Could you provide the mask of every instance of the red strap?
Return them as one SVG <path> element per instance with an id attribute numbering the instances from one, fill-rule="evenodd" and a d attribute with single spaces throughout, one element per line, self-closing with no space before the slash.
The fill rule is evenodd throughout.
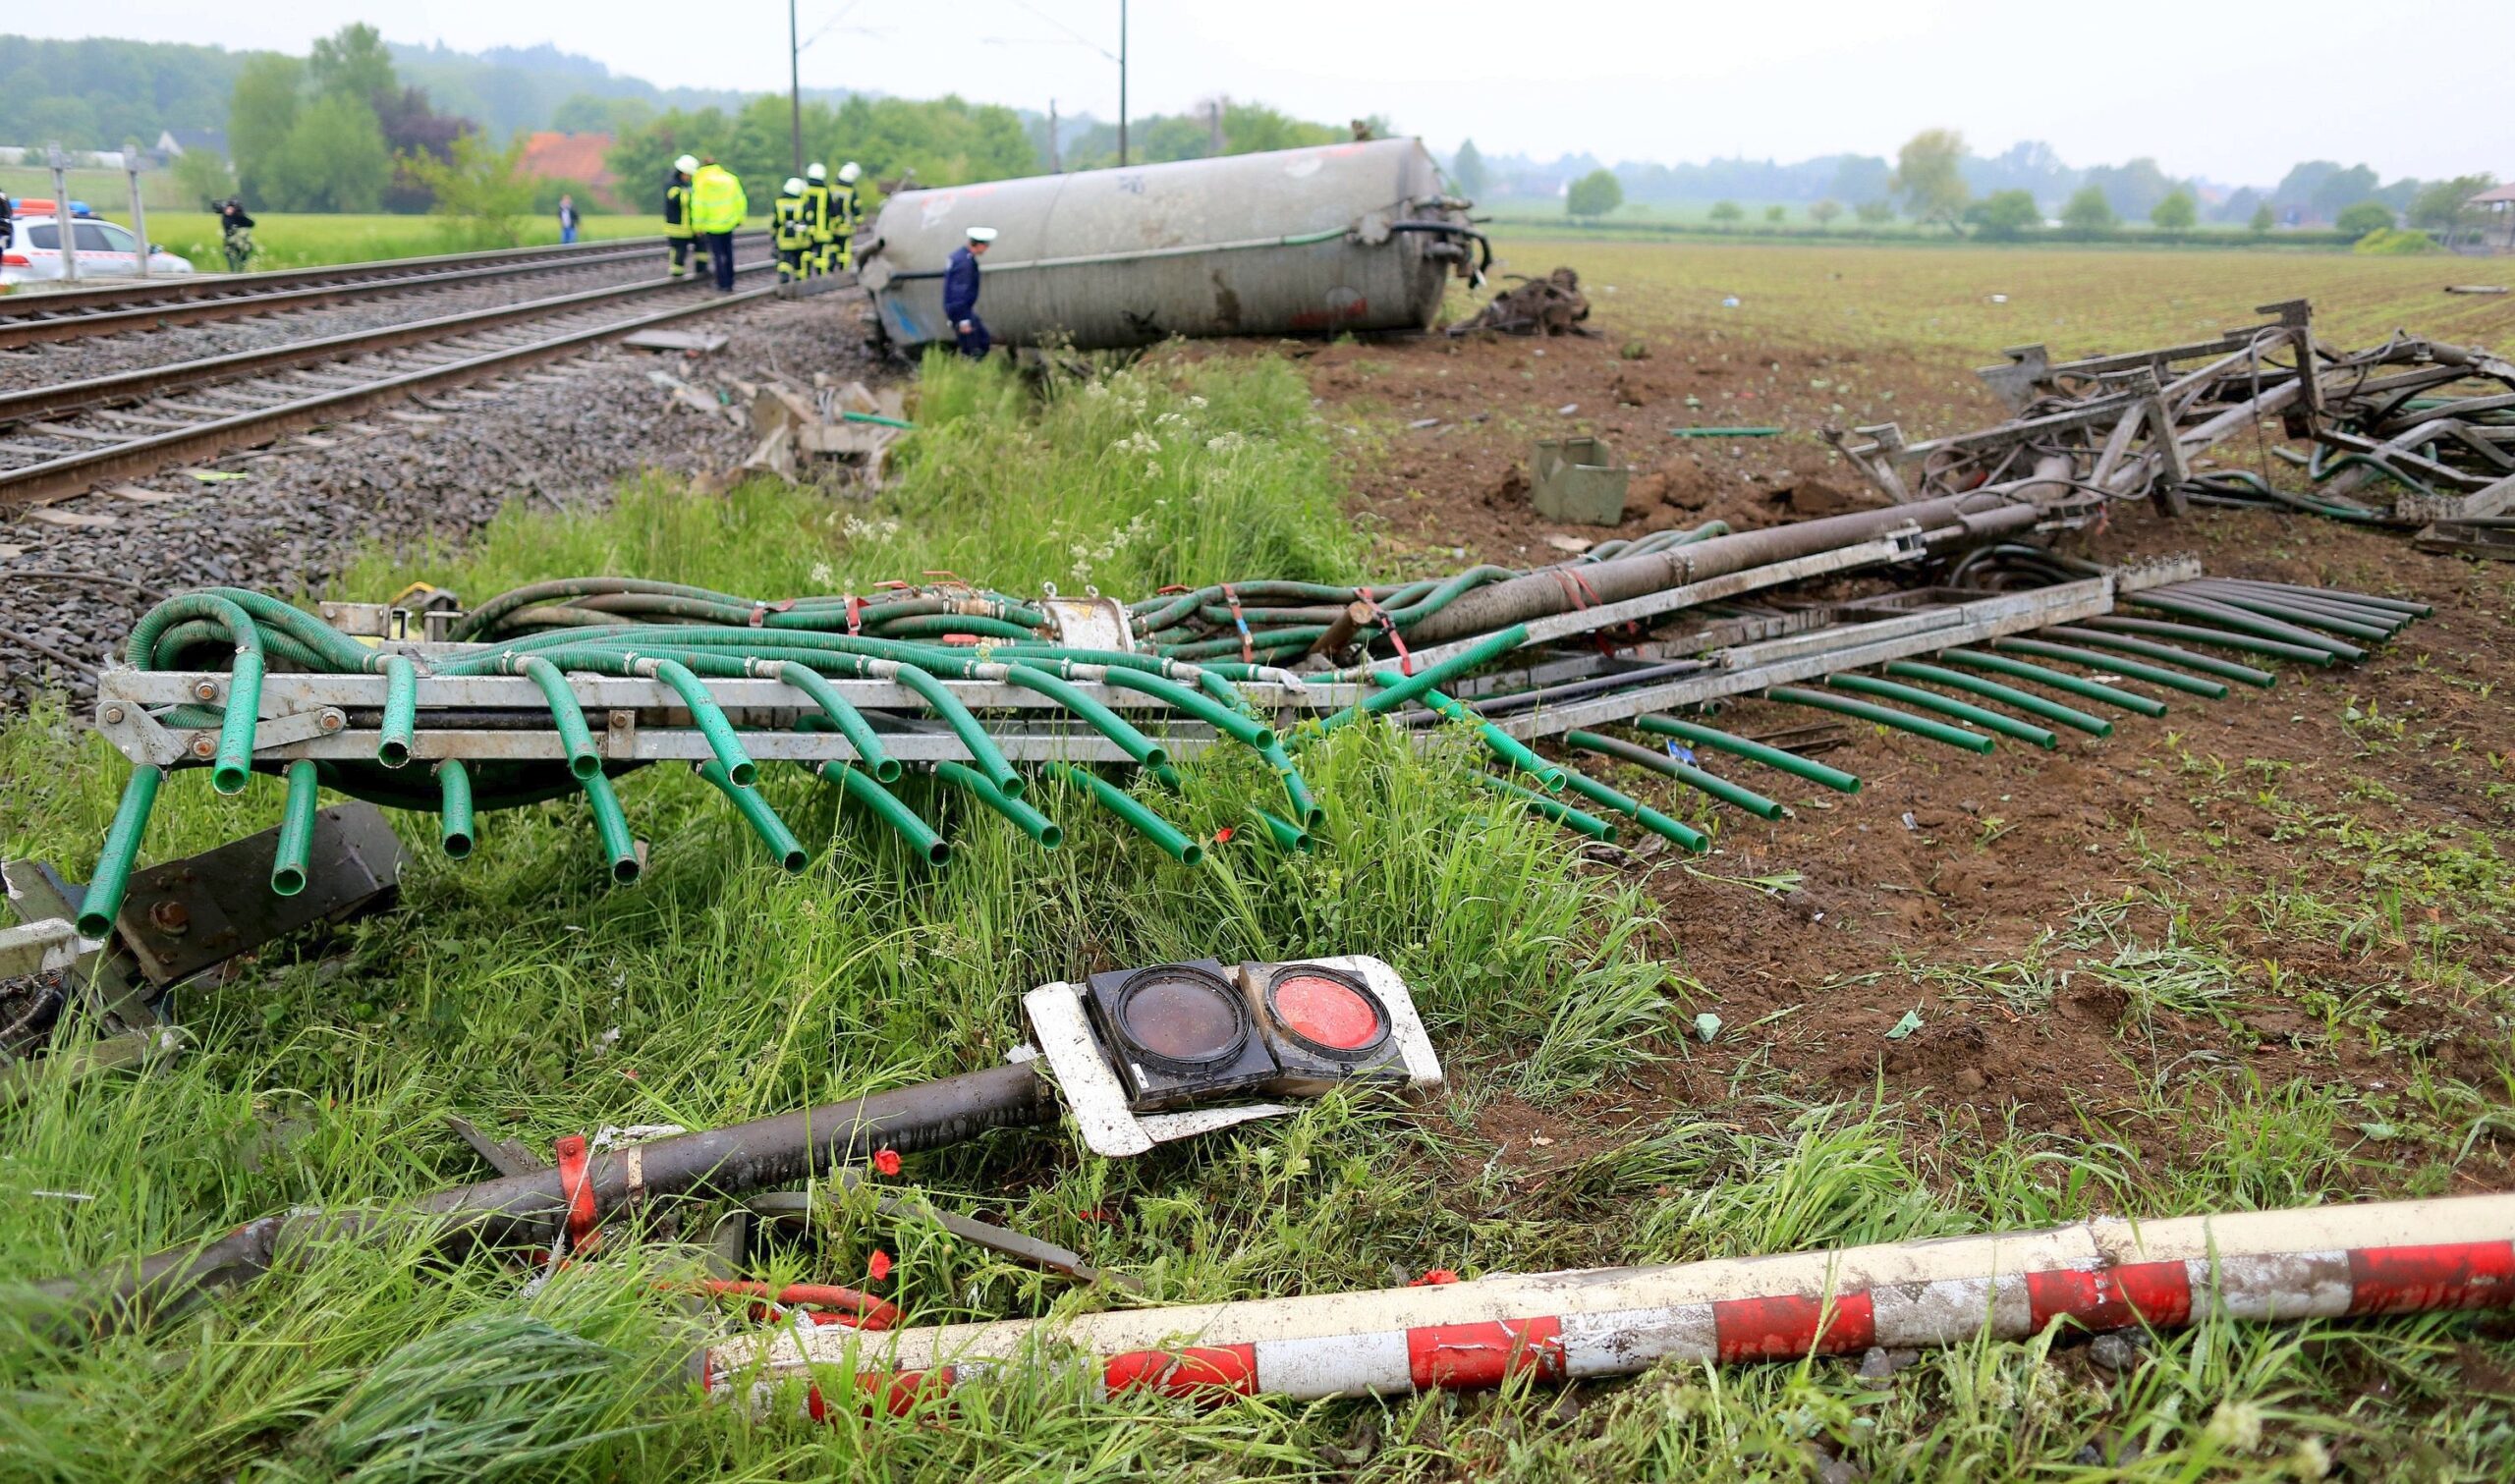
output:
<path id="1" fill-rule="evenodd" d="M 1156 595 L 1171 595 L 1196 590 L 1186 584 L 1175 583 L 1162 585 L 1156 589 Z"/>
<path id="2" fill-rule="evenodd" d="M 847 615 L 848 632 L 851 636 L 860 635 L 862 627 L 861 613 L 864 605 L 862 599 L 851 592 L 844 595 Z"/>
<path id="3" fill-rule="evenodd" d="M 567 1208 L 567 1233 L 569 1251 L 580 1254 L 593 1246 L 598 1216 L 595 1193 L 588 1170 L 589 1158 L 587 1139 L 582 1134 L 569 1134 L 556 1139 L 554 1149 L 562 1196 Z"/>
<path id="4" fill-rule="evenodd" d="M 1402 675 L 1411 676 L 1415 673 L 1415 662 L 1393 619 L 1369 594 L 1367 588 L 1356 588 L 1356 598 L 1378 620 L 1400 662 Z"/>
<path id="5" fill-rule="evenodd" d="M 1254 649 L 1252 633 L 1236 592 L 1232 584 L 1224 583 L 1221 588 L 1240 639 L 1243 664 L 1254 664 Z"/>
<path id="6" fill-rule="evenodd" d="M 765 617 L 768 611 L 768 606 L 755 600 L 748 620 L 749 626 L 755 629 L 763 627 Z"/>

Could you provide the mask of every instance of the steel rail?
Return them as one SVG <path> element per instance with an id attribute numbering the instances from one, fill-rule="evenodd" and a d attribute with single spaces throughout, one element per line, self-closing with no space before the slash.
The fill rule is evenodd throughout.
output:
<path id="1" fill-rule="evenodd" d="M 300 287 L 268 286 L 241 277 L 217 281 L 227 287 L 247 292 L 127 301 L 119 288 L 92 292 L 108 297 L 90 302 L 85 294 L 36 296 L 21 309 L 0 300 L 0 349 L 297 310 L 506 278 L 623 264 L 648 258 L 654 248 L 630 239 L 632 245 L 604 244 L 601 250 L 553 256 L 547 249 L 521 260 L 424 271 L 381 272 Z M 66 313 L 52 313 L 61 299 L 80 299 Z M 461 259 L 431 258 L 407 261 L 431 264 Z"/>
<path id="2" fill-rule="evenodd" d="M 147 303 L 173 303 L 232 294 L 241 288 L 249 292 L 368 280 L 456 268 L 538 260 L 594 257 L 632 246 L 650 251 L 662 248 L 669 240 L 655 235 L 574 245 L 514 247 L 238 274 L 191 275 L 30 295 L 15 303 L 0 299 L 0 312 L 11 316 L 59 307 L 73 310 L 128 307 Z M 756 231 L 744 234 L 747 240 L 767 235 Z"/>
<path id="3" fill-rule="evenodd" d="M 126 405 L 178 389 L 238 379 L 271 371 L 438 341 L 560 313 L 577 307 L 691 287 L 687 281 L 666 278 L 599 287 L 547 298 L 149 367 L 0 395 L 0 428 L 93 408 Z M 743 271 L 762 271 L 770 265 L 762 262 Z"/>
<path id="4" fill-rule="evenodd" d="M 774 286 L 705 298 L 659 311 L 574 330 L 520 346 L 489 351 L 440 364 L 414 368 L 358 384 L 19 468 L 0 471 L 0 510 L 45 503 L 81 493 L 100 482 L 139 477 L 174 463 L 205 458 L 349 416 L 381 403 L 478 380 L 487 375 L 572 355 L 598 341 L 774 296 Z M 465 331 L 537 316 L 596 300 L 677 286 L 670 281 L 564 297 L 497 312 L 494 320 L 466 315 Z M 442 335 L 419 337 L 407 334 L 416 327 L 400 327 L 368 349 L 385 349 Z"/>

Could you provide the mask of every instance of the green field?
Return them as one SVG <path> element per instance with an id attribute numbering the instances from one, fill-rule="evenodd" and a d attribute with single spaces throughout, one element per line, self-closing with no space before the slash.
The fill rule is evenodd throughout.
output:
<path id="1" fill-rule="evenodd" d="M 255 213 L 256 268 L 281 269 L 464 251 L 489 245 L 471 239 L 457 224 L 428 216 L 290 214 Z M 150 236 L 161 246 L 207 271 L 225 271 L 216 215 L 204 212 L 168 212 L 149 215 Z M 625 216 L 589 216 L 583 218 L 581 238 L 594 240 L 652 235 L 660 230 L 653 218 Z M 559 238 L 555 222 L 536 217 L 526 221 L 519 245 L 555 244 Z"/>
<path id="2" fill-rule="evenodd" d="M 1215 848 L 1202 867 L 1176 866 L 1044 782 L 1037 801 L 1071 833 L 1044 852 L 999 818 L 907 784 L 959 851 L 939 876 L 798 770 L 763 772 L 762 791 L 814 854 L 790 878 L 687 770 L 650 767 L 620 788 L 652 860 L 637 887 L 610 890 L 587 815 L 573 799 L 486 816 L 472 859 L 443 859 L 426 816 L 398 819 L 413 859 L 397 907 L 180 996 L 186 1053 L 143 1076 L 47 1080 L 0 1121 L 0 1262 L 14 1281 L 91 1268 L 297 1205 L 374 1206 L 486 1173 L 441 1122 L 450 1113 L 533 1146 L 610 1123 L 710 1127 L 996 1063 L 1016 1038 L 1022 991 L 1090 970 L 1183 958 L 1379 954 L 1416 986 L 1454 1086 L 1424 1110 L 1363 1095 L 1113 1163 L 1047 1129 L 910 1158 L 899 1180 L 940 1205 L 1071 1244 L 1169 1302 L 1378 1288 L 1437 1266 L 1477 1274 L 1759 1254 L 2065 1222 L 2505 1187 L 2515 1126 L 2515 768 L 2502 724 L 2510 574 L 2448 562 L 2431 570 L 2482 637 L 2382 674 L 2425 709 L 2370 706 L 2356 671 L 2294 678 L 2244 704 L 2345 731 L 2327 757 L 2251 756 L 2190 711 L 2066 760 L 2313 857 L 2289 877 L 2227 865 L 2217 836 L 2124 820 L 2051 893 L 2047 932 L 1925 962 L 1850 924 L 1842 941 L 1873 949 L 1860 976 L 1778 988 L 1816 1014 L 1728 1026 L 1717 1054 L 1693 1029 L 1761 960 L 1666 906 L 1668 885 L 1760 904 L 1793 888 L 1789 839 L 1727 826 L 1722 856 L 1604 867 L 1478 788 L 1468 743 L 1420 754 L 1375 727 L 1347 728 L 1303 757 L 1330 815 L 1315 854 L 1277 854 L 1244 810 L 1275 784 L 1251 760 L 1213 753 L 1139 797 Z M 61 1337 L 23 1292 L 0 1285 L 0 1473 L 41 1479 L 1845 1479 L 2505 1478 L 2515 1471 L 2515 1341 L 2501 1319 L 2462 1315 L 2200 1328 L 2144 1340 L 2119 1373 L 2059 1335 L 1933 1352 L 1882 1385 L 1827 1359 L 1384 1402 L 1101 1400 L 1086 1374 L 1028 1369 L 894 1418 L 834 1404 L 827 1423 L 743 1417 L 687 1384 L 691 1351 L 744 1319 L 683 1304 L 713 1210 L 529 1285 L 524 1264 L 429 1259 L 410 1231 L 330 1247 L 148 1330 Z M 376 551 L 320 595 L 373 601 L 422 578 L 475 599 L 536 578 L 611 572 L 778 598 L 948 570 L 1006 591 L 1366 576 L 1375 546 L 1342 510 L 1356 456 L 1404 436 L 1407 412 L 1321 414 L 1298 363 L 1265 353 L 1154 357 L 1036 383 L 943 357 L 927 360 L 892 487 L 861 503 L 755 481 L 720 495 L 643 480 L 606 511 L 558 515 L 520 500 L 468 551 Z M 1514 268 L 1579 267 L 1611 340 L 1558 344 L 1558 358 L 1648 340 L 1650 372 L 1735 356 L 1801 428 L 1857 380 L 1893 383 L 1916 437 L 1981 421 L 1962 370 L 2020 341 L 2115 351 L 2242 321 L 2251 305 L 2308 292 L 2349 345 L 2407 322 L 2448 338 L 2503 337 L 2507 307 L 2441 297 L 2432 265 L 2335 258 L 1503 242 Z M 1847 1006 L 1930 1002 L 1931 1023 L 2053 1017 L 2073 983 L 2126 1006 L 2075 1127 L 1958 1123 L 1947 1091 L 1757 1061 L 1694 1082 L 1697 1066 Z M 878 1250 L 911 1324 L 1027 1315 L 1130 1303 L 1015 1266 L 857 1198 L 825 1245 L 792 1249 L 757 1277 L 864 1285 Z M 103 742 L 53 708 L 0 727 L 0 852 L 86 873 L 129 768 Z M 142 860 L 201 850 L 275 821 L 276 782 L 220 799 L 197 770 L 169 781 Z M 2248 1025 L 2270 1013 L 2388 1058 L 2376 1087 L 2247 1061 Z M 2325 540 L 2372 564 L 2394 538 L 2250 519 L 2194 523 L 2215 562 Z M 2449 1007 L 2490 1075 L 2446 1075 L 2430 1035 Z M 1861 738 L 1898 771 L 1938 768 L 1913 747 Z M 2226 1043 L 2225 1054 L 2171 1055 L 2186 1025 Z M 2007 849 L 1991 815 L 1954 856 Z M 1783 378 L 1777 351 L 1840 362 Z M 1652 799 L 1708 827 L 1709 803 Z"/>

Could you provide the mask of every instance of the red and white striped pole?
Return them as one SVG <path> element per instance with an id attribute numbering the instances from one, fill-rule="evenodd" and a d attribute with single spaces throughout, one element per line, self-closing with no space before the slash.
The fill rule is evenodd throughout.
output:
<path id="1" fill-rule="evenodd" d="M 1735 1362 L 1950 1345 L 1979 1337 L 2025 1339 L 2065 1317 L 2090 1330 L 2182 1326 L 2209 1315 L 2266 1321 L 2515 1305 L 2515 1193 L 2139 1222 L 2105 1217 L 2058 1229 L 1669 1266 L 1566 1271 L 1424 1287 L 867 1333 L 844 1329 L 767 1332 L 713 1347 L 704 1358 L 708 1389 L 762 1410 L 791 1396 L 817 1419 L 829 1404 L 820 1388 L 853 1384 L 864 1403 L 901 1411 L 1005 1363 L 1037 1335 L 1094 1368 L 1105 1394 L 1146 1387 L 1169 1394 L 1260 1393 L 1301 1399 L 1488 1387 L 1522 1371 L 1556 1380 L 1635 1373 L 1660 1360 Z"/>

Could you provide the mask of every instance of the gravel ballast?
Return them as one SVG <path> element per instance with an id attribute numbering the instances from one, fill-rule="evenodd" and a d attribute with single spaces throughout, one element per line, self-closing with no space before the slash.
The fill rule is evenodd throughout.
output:
<path id="1" fill-rule="evenodd" d="M 603 287 L 663 277 L 660 257 L 643 256 L 602 265 L 582 265 L 362 300 L 345 303 L 0 350 L 0 392 L 13 392 L 290 343 L 369 330 Z"/>
<path id="2" fill-rule="evenodd" d="M 0 713 L 22 712 L 38 692 L 65 693 L 79 712 L 91 703 L 93 672 L 118 653 L 135 619 L 161 596 L 193 587 L 237 584 L 294 598 L 316 592 L 361 552 L 435 542 L 459 546 L 513 500 L 574 509 L 604 504 L 621 481 L 648 469 L 699 476 L 735 469 L 757 442 L 737 415 L 703 411 L 657 372 L 736 403 L 730 384 L 780 375 L 808 386 L 816 370 L 841 379 L 873 379 L 865 296 L 850 290 L 799 301 L 770 300 L 683 322 L 676 329 L 728 335 L 730 344 L 711 356 L 664 355 L 609 344 L 581 356 L 408 405 L 430 421 L 406 421 L 377 411 L 314 435 L 329 448 L 289 440 L 210 465 L 247 477 L 205 483 L 174 468 L 133 483 L 174 498 L 146 504 L 95 493 L 45 508 L 53 522 L 24 511 L 0 525 Z M 110 523 L 63 525 L 62 519 L 101 518 Z"/>

